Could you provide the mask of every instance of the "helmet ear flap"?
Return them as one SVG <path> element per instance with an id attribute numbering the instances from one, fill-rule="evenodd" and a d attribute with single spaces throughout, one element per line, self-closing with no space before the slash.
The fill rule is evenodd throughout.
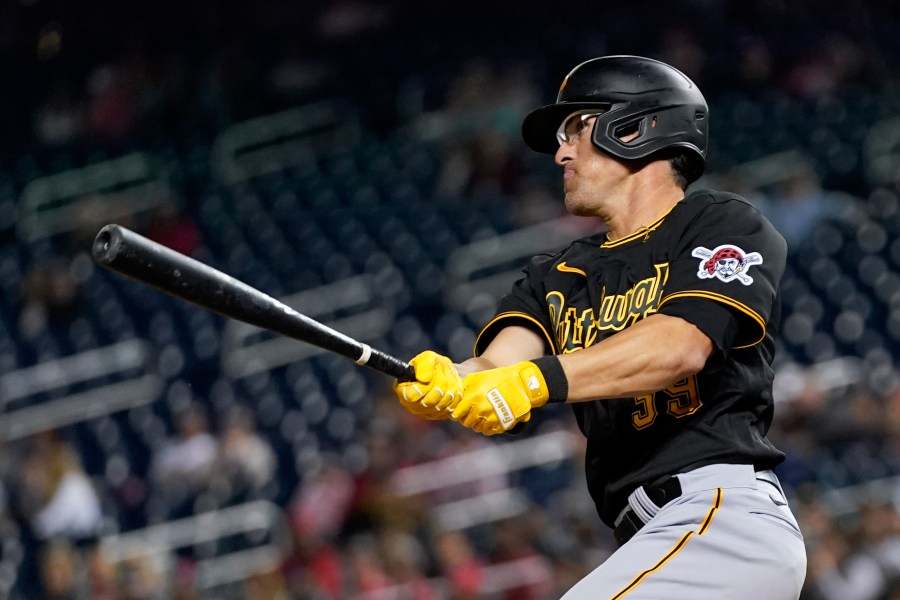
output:
<path id="1" fill-rule="evenodd" d="M 648 132 L 655 125 L 655 116 L 645 114 L 636 116 L 627 114 L 629 104 L 623 103 L 615 106 L 606 113 L 599 115 L 595 122 L 592 138 L 594 146 L 622 159 L 628 160 L 631 158 L 621 155 L 630 148 L 640 143 Z"/>
<path id="2" fill-rule="evenodd" d="M 619 123 L 604 120 L 602 114 L 595 122 L 592 138 L 593 145 L 599 150 L 605 151 L 617 156 L 619 148 L 627 148 L 631 144 L 640 141 L 647 128 L 647 118 L 643 117 Z"/>

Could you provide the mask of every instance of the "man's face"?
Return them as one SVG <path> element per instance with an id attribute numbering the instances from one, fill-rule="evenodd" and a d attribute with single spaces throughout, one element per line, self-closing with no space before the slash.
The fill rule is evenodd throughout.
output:
<path id="1" fill-rule="evenodd" d="M 567 140 L 561 144 L 555 156 L 555 162 L 564 168 L 563 181 L 566 208 L 571 214 L 579 216 L 599 216 L 605 199 L 622 185 L 630 172 L 626 166 L 612 157 L 594 147 L 591 141 L 592 132 L 597 118 L 593 115 L 581 121 L 580 116 L 576 115 L 567 119 L 565 128 Z"/>

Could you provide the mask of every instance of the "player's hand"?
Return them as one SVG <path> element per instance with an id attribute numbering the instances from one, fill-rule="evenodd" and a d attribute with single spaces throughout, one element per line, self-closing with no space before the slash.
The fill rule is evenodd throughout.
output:
<path id="1" fill-rule="evenodd" d="M 449 419 L 452 410 L 462 398 L 463 382 L 454 365 L 450 359 L 432 351 L 425 351 L 413 358 L 409 363 L 415 370 L 416 380 L 409 382 L 394 381 L 393 388 L 402 406 L 414 415 L 431 420 Z"/>
<path id="2" fill-rule="evenodd" d="M 540 407 L 547 403 L 550 397 L 544 375 L 535 363 L 528 361 L 524 361 L 510 366 L 481 371 L 468 375 L 463 381 L 464 388 L 462 400 L 455 405 L 452 412 L 453 419 L 474 430 L 487 435 L 494 435 L 508 430 L 518 423 L 529 421 L 531 409 Z"/>

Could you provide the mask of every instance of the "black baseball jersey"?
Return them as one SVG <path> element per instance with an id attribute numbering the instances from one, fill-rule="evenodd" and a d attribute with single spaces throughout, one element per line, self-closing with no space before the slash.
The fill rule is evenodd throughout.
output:
<path id="1" fill-rule="evenodd" d="M 524 275 L 501 301 L 496 315 L 478 337 L 475 354 L 480 354 L 500 329 L 509 325 L 525 325 L 546 339 L 547 353 L 564 354 L 594 345 L 654 313 L 676 316 L 691 322 L 711 338 L 717 350 L 702 371 L 653 394 L 632 398 L 572 403 L 576 419 L 587 440 L 586 467 L 588 487 L 603 521 L 612 526 L 629 493 L 637 486 L 671 474 L 714 463 L 754 464 L 759 469 L 771 468 L 783 460 L 783 454 L 765 438 L 773 417 L 772 383 L 773 333 L 780 319 L 779 284 L 784 271 L 787 247 L 783 238 L 755 208 L 737 195 L 697 190 L 654 223 L 627 237 L 611 242 L 602 234 L 579 239 L 559 253 L 534 257 Z"/>

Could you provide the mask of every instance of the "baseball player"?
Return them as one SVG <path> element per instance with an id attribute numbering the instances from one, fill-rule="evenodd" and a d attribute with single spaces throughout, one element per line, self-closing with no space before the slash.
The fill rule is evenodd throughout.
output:
<path id="1" fill-rule="evenodd" d="M 612 529 L 620 549 L 564 595 L 564 600 L 709 598 L 785 600 L 799 598 L 807 564 L 802 536 L 773 469 L 784 457 L 765 437 L 773 417 L 773 330 L 780 320 L 779 287 L 786 261 L 786 241 L 753 206 L 735 194 L 701 190 L 685 195 L 685 188 L 703 172 L 708 140 L 708 106 L 697 86 L 681 72 L 662 62 L 635 56 L 606 56 L 581 63 L 563 80 L 556 103 L 532 111 L 521 128 L 527 145 L 539 152 L 553 154 L 562 171 L 566 210 L 575 215 L 603 218 L 608 231 L 575 241 L 558 254 L 535 256 L 477 339 L 474 357 L 459 364 L 428 350 L 413 359 L 417 381 L 394 385 L 402 406 L 428 419 L 451 419 L 487 436 L 502 433 L 532 418 L 548 402 L 568 402 L 587 441 L 585 466 L 588 488 L 602 521 Z"/>

